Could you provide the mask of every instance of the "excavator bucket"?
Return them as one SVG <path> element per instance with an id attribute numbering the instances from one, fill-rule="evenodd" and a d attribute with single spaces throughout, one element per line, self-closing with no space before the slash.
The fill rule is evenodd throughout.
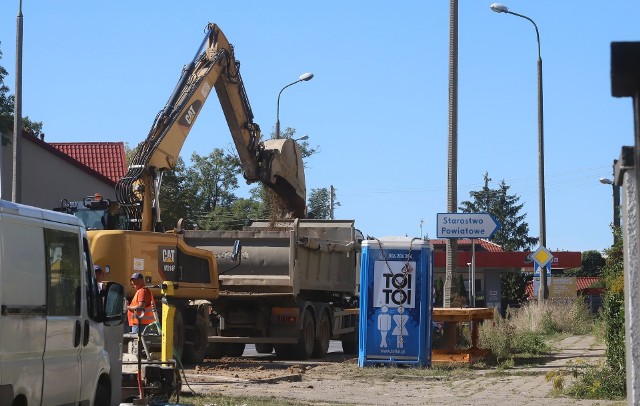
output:
<path id="1" fill-rule="evenodd" d="M 284 210 L 293 217 L 298 218 L 306 218 L 306 188 L 303 162 L 300 149 L 295 141 L 291 139 L 271 139 L 263 141 L 264 149 L 262 152 L 262 162 L 263 166 L 262 179 L 269 187 L 273 189 L 282 201 Z"/>

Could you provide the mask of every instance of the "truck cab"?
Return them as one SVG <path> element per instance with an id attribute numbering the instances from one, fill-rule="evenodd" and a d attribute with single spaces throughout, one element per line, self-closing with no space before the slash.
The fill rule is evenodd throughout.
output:
<path id="1" fill-rule="evenodd" d="M 0 340 L 0 405 L 82 404 L 104 406 L 118 404 L 121 381 L 120 347 L 123 325 L 124 287 L 111 282 L 101 293 L 96 280 L 84 224 L 74 216 L 0 200 Z"/>

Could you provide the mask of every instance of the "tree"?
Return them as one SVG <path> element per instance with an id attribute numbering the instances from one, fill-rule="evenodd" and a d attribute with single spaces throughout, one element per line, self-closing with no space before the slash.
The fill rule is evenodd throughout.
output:
<path id="1" fill-rule="evenodd" d="M 590 250 L 582 252 L 581 257 L 581 267 L 568 270 L 564 272 L 565 275 L 576 276 L 601 276 L 604 267 L 606 262 L 602 255 L 599 251 L 595 250 Z"/>
<path id="2" fill-rule="evenodd" d="M 500 280 L 501 286 L 502 300 L 511 305 L 515 304 L 519 304 L 527 300 L 526 286 L 527 284 L 527 276 L 523 274 L 514 272 L 507 272 L 500 274 Z"/>
<path id="3" fill-rule="evenodd" d="M 2 136 L 2 145 L 4 146 L 8 144 L 10 140 L 7 135 L 13 132 L 14 118 L 14 114 L 15 96 L 9 94 L 9 87 L 4 83 L 4 79 L 8 74 L 7 70 L 4 67 L 0 66 L 0 133 Z M 22 125 L 24 130 L 29 132 L 33 135 L 37 136 L 41 133 L 43 125 L 42 122 L 37 122 L 30 120 L 28 116 L 23 118 L 23 122 Z M 2 58 L 2 52 L 0 49 L 0 61 Z"/>
<path id="4" fill-rule="evenodd" d="M 336 199 L 336 188 L 318 188 L 316 189 L 312 189 L 308 201 L 307 217 L 314 219 L 329 219 L 331 212 L 331 205 L 330 190 L 332 190 L 333 196 L 333 203 L 334 207 L 341 205 Z"/>
<path id="5" fill-rule="evenodd" d="M 12 132 L 13 126 L 14 100 L 14 96 L 9 94 L 9 87 L 4 83 L 4 79 L 8 74 L 7 70 L 4 67 L 0 66 L 0 131 L 3 135 L 2 145 L 6 145 L 5 139 L 4 135 Z M 0 49 L 0 61 L 2 58 L 2 52 Z"/>
<path id="6" fill-rule="evenodd" d="M 475 213 L 486 212 L 492 214 L 501 225 L 501 227 L 490 240 L 502 246 L 505 251 L 515 251 L 528 249 L 538 242 L 538 238 L 529 237 L 529 227 L 525 220 L 526 214 L 519 214 L 525 204 L 518 204 L 520 197 L 516 195 L 510 195 L 508 192 L 510 187 L 502 180 L 496 190 L 489 187 L 490 179 L 488 173 L 484 174 L 484 185 L 482 190 L 469 192 L 472 200 L 462 202 L 459 208 L 462 212 L 469 213 Z"/>
<path id="7" fill-rule="evenodd" d="M 188 189 L 194 193 L 193 202 L 195 209 L 200 215 L 205 216 L 216 211 L 217 206 L 229 207 L 236 198 L 234 192 L 238 187 L 238 177 L 241 172 L 239 160 L 234 154 L 225 153 L 222 149 L 216 148 L 208 156 L 201 156 L 195 152 L 191 156 L 192 166 L 186 169 L 185 181 Z"/>
<path id="8" fill-rule="evenodd" d="M 441 276 L 439 276 L 436 280 L 434 284 L 434 293 L 435 297 L 434 298 L 434 307 L 442 307 L 443 305 L 443 298 L 444 282 Z"/>
<path id="9" fill-rule="evenodd" d="M 184 219 L 186 228 L 193 228 L 193 224 L 194 216 L 192 200 L 193 193 L 188 190 L 188 186 L 185 181 L 186 170 L 184 162 L 179 156 L 175 168 L 171 171 L 167 171 L 163 174 L 160 197 L 161 218 L 165 229 L 171 229 L 176 226 L 179 219 Z"/>

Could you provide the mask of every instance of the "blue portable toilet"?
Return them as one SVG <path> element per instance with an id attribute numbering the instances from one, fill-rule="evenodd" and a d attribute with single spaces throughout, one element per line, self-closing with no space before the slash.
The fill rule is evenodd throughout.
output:
<path id="1" fill-rule="evenodd" d="M 433 299 L 433 249 L 430 242 L 418 238 L 400 237 L 387 237 L 378 239 L 366 240 L 362 243 L 360 282 L 359 367 L 375 364 L 385 364 L 392 365 L 403 364 L 422 367 L 431 365 L 431 334 Z"/>

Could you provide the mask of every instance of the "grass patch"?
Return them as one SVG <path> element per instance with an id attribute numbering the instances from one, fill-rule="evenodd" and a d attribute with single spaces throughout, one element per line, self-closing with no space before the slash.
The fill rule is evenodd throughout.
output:
<path id="1" fill-rule="evenodd" d="M 580 335 L 590 333 L 594 330 L 594 320 L 584 302 L 579 300 L 571 302 L 556 302 L 550 300 L 543 302 L 530 302 L 519 308 L 509 309 L 504 319 L 496 312 L 492 322 L 485 322 L 481 327 L 479 332 L 480 346 L 491 350 L 493 359 L 486 360 L 490 363 L 494 363 L 500 368 L 511 368 L 517 365 L 539 364 L 545 361 L 547 355 L 553 350 L 552 343 L 556 340 L 572 334 Z"/>

